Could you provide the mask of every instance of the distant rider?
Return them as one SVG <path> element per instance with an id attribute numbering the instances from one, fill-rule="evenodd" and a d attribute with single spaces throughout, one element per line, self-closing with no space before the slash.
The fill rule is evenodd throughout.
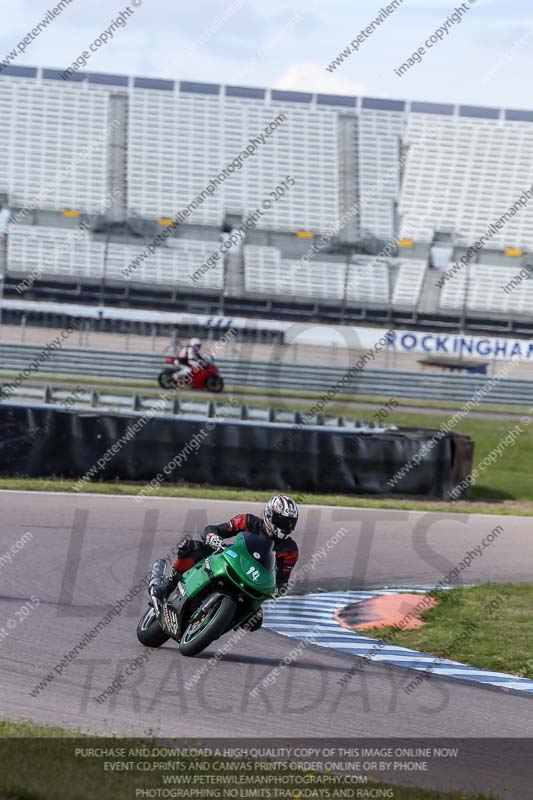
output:
<path id="1" fill-rule="evenodd" d="M 182 347 L 178 356 L 178 361 L 180 369 L 179 373 L 179 377 L 183 378 L 191 375 L 194 369 L 204 367 L 206 363 L 201 354 L 202 341 L 198 338 L 194 337 L 190 339 L 190 340 L 188 345 Z"/>
<path id="2" fill-rule="evenodd" d="M 226 546 L 224 540 L 234 537 L 238 532 L 245 531 L 264 535 L 274 540 L 273 548 L 276 556 L 276 571 L 277 595 L 284 594 L 292 571 L 299 557 L 298 546 L 290 535 L 295 529 L 299 514 L 296 503 L 289 497 L 281 495 L 271 497 L 265 506 L 263 518 L 251 514 L 243 513 L 232 518 L 227 522 L 216 525 L 208 525 L 201 534 L 201 541 L 186 537 L 178 546 L 176 561 L 169 576 L 151 590 L 159 600 L 165 600 L 176 587 L 183 574 L 197 562 L 215 552 L 221 552 Z M 257 630 L 262 625 L 262 613 L 259 609 L 255 614 L 254 624 L 251 630 Z"/>

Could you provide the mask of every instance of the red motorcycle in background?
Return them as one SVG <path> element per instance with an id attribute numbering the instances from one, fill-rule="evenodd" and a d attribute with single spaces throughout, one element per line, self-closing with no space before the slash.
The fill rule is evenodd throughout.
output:
<path id="1" fill-rule="evenodd" d="M 192 372 L 187 374 L 180 375 L 180 363 L 178 358 L 173 356 L 166 356 L 166 362 L 173 365 L 173 368 L 166 368 L 158 375 L 158 382 L 160 387 L 167 390 L 178 388 L 189 388 L 199 390 L 206 390 L 211 392 L 218 393 L 222 391 L 224 387 L 224 382 L 213 359 L 209 357 L 203 357 L 201 365 L 192 368 Z"/>

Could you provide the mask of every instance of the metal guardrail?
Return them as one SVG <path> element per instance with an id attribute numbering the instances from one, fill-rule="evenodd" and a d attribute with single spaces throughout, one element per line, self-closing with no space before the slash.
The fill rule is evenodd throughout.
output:
<path id="1" fill-rule="evenodd" d="M 156 414 L 216 419 L 246 421 L 254 423 L 277 423 L 293 425 L 320 426 L 332 428 L 344 428 L 361 432 L 381 433 L 398 429 L 393 425 L 379 425 L 374 422 L 322 414 L 308 415 L 305 421 L 301 412 L 282 409 L 256 407 L 244 404 L 182 399 L 164 394 L 156 396 L 109 394 L 88 390 L 77 393 L 75 401 L 71 402 L 73 395 L 72 391 L 49 386 L 35 387 L 22 385 L 16 388 L 6 402 L 11 402 L 48 405 L 63 409 L 74 409 L 79 412 L 94 410 L 109 412 L 145 412 L 152 411 Z"/>
<path id="2" fill-rule="evenodd" d="M 485 376 L 376 369 L 366 367 L 341 391 L 353 394 L 458 401 L 467 401 L 491 379 Z M 153 380 L 155 385 L 158 373 L 167 366 L 162 355 L 64 347 L 53 351 L 40 366 L 39 373 L 95 379 L 109 378 L 132 381 L 139 380 Z M 300 390 L 324 392 L 333 387 L 346 373 L 346 368 L 287 363 L 220 359 L 218 363 L 226 385 L 279 390 Z M 533 381 L 506 378 L 496 383 L 480 402 L 511 405 L 529 405 L 533 400 Z M 20 374 L 45 350 L 41 345 L 0 344 L 0 373 Z"/>

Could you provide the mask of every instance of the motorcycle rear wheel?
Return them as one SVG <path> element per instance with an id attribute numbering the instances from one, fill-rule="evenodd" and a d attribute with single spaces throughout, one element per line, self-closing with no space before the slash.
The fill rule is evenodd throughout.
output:
<path id="1" fill-rule="evenodd" d="M 137 627 L 137 637 L 139 642 L 145 646 L 155 648 L 159 647 L 170 638 L 162 629 L 156 617 L 154 608 L 150 607 L 141 619 Z"/>
<path id="2" fill-rule="evenodd" d="M 189 623 L 180 640 L 179 647 L 180 652 L 186 656 L 194 656 L 201 652 L 227 630 L 235 616 L 236 604 L 232 598 L 221 595 L 218 599 L 206 612 L 205 616 Z"/>

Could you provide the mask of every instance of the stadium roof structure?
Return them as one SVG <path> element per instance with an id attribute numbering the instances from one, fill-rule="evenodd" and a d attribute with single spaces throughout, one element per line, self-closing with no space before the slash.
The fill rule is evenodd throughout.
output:
<path id="1" fill-rule="evenodd" d="M 63 73 L 60 69 L 14 65 L 7 65 L 0 73 L 0 77 L 5 76 L 59 81 L 66 84 L 73 83 L 86 83 L 131 88 L 209 95 L 222 95 L 246 99 L 261 100 L 334 106 L 348 108 L 431 114 L 495 120 L 499 119 L 518 122 L 533 122 L 533 110 L 508 109 L 478 106 L 364 97 L 249 87 L 155 78 L 79 71 L 69 76 L 68 81 L 61 77 Z"/>

